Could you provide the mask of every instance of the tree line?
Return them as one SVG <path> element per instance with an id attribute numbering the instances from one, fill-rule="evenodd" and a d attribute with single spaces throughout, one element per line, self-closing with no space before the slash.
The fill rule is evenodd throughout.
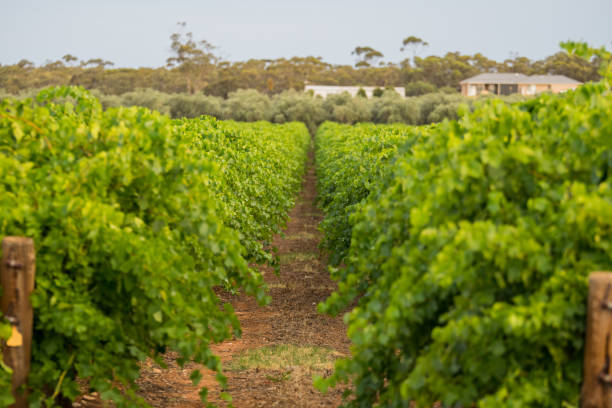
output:
<path id="1" fill-rule="evenodd" d="M 562 51 L 538 61 L 516 55 L 501 62 L 490 59 L 479 53 L 471 55 L 448 51 L 444 56 L 419 56 L 429 44 L 416 36 L 404 37 L 400 49 L 411 54 L 399 62 L 384 62 L 384 54 L 369 46 L 358 46 L 351 52 L 356 58 L 355 66 L 331 64 L 315 56 L 272 59 L 250 59 L 246 61 L 231 62 L 224 60 L 218 55 L 214 46 L 206 41 L 197 41 L 190 32 L 185 33 L 181 31 L 170 36 L 172 55 L 165 66 L 157 68 L 113 68 L 113 63 L 100 58 L 82 60 L 71 54 L 64 55 L 62 59 L 37 66 L 30 61 L 24 59 L 13 65 L 0 65 L 0 89 L 12 93 L 54 85 L 79 85 L 89 89 L 97 89 L 107 95 L 118 95 L 146 88 L 168 93 L 200 93 L 227 98 L 230 93 L 240 89 L 255 89 L 270 96 L 290 89 L 301 91 L 307 83 L 326 85 L 355 85 L 387 87 L 394 86 L 406 86 L 408 96 L 428 93 L 443 88 L 458 89 L 460 81 L 471 76 L 487 72 L 514 72 L 526 74 L 561 74 L 583 82 L 599 80 L 597 69 L 599 62 L 596 58 L 586 61 Z M 179 23 L 181 30 L 185 28 L 185 23 Z"/>

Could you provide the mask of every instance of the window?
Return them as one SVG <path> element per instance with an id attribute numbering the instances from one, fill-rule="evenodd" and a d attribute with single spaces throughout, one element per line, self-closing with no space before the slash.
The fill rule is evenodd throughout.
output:
<path id="1" fill-rule="evenodd" d="M 534 84 L 530 84 L 532 85 L 525 86 L 523 89 L 523 94 L 526 95 L 535 95 L 536 91 L 536 85 Z"/>

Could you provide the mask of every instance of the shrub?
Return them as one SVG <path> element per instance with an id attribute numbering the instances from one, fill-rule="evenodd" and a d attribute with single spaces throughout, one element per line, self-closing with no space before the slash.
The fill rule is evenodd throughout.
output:
<path id="1" fill-rule="evenodd" d="M 282 123 L 296 121 L 304 122 L 313 135 L 317 127 L 325 118 L 325 112 L 322 106 L 322 102 L 320 98 L 315 98 L 314 95 L 293 90 L 283 92 L 274 96 L 271 103 L 269 115 L 274 123 Z"/>
<path id="2" fill-rule="evenodd" d="M 222 118 L 224 113 L 223 104 L 223 99 L 218 97 L 201 94 L 177 94 L 172 96 L 168 99 L 169 111 L 172 118 L 195 118 L 204 115 L 212 116 L 216 118 Z"/>
<path id="3" fill-rule="evenodd" d="M 421 81 L 417 81 L 415 82 L 411 82 L 405 85 L 405 96 L 418 96 L 430 93 L 433 93 L 437 91 L 436 86 L 430 83 L 425 82 Z"/>
<path id="4" fill-rule="evenodd" d="M 371 120 L 371 115 L 370 102 L 364 98 L 353 98 L 347 92 L 337 95 L 331 95 L 322 101 L 322 106 L 327 115 L 325 119 L 342 123 L 351 123 L 366 122 Z"/>
<path id="5" fill-rule="evenodd" d="M 154 110 L 167 115 L 169 112 L 167 101 L 169 95 L 165 93 L 151 89 L 141 89 L 134 91 L 125 93 L 121 95 L 121 106 L 136 106 L 145 107 L 151 110 Z"/>
<path id="6" fill-rule="evenodd" d="M 224 103 L 223 114 L 223 118 L 250 122 L 270 119 L 270 108 L 271 102 L 268 96 L 253 89 L 241 90 L 230 93 L 227 100 Z"/>
<path id="7" fill-rule="evenodd" d="M 416 103 L 411 99 L 404 99 L 394 91 L 388 90 L 380 97 L 370 101 L 372 113 L 372 120 L 376 123 L 396 123 L 417 124 L 419 120 L 419 112 Z"/>
<path id="8" fill-rule="evenodd" d="M 372 93 L 373 95 L 373 97 L 381 97 L 383 95 L 384 91 L 384 89 L 378 87 L 374 89 Z"/>

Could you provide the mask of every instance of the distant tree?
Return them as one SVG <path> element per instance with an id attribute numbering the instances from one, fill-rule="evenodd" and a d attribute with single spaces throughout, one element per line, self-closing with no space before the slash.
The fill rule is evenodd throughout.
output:
<path id="1" fill-rule="evenodd" d="M 378 87 L 374 89 L 372 93 L 373 95 L 373 97 L 379 97 L 383 96 L 384 92 L 384 89 Z"/>
<path id="2" fill-rule="evenodd" d="M 77 57 L 70 54 L 65 54 L 62 58 L 63 62 L 68 65 L 74 62 L 78 61 L 78 59 Z"/>
<path id="3" fill-rule="evenodd" d="M 480 72 L 484 73 L 485 72 L 496 72 L 504 70 L 501 68 L 499 63 L 493 60 L 489 59 L 480 53 L 475 53 L 470 59 L 470 64 Z"/>
<path id="4" fill-rule="evenodd" d="M 102 58 L 94 58 L 86 61 L 82 61 L 80 64 L 81 67 L 93 66 L 97 68 L 104 68 L 107 66 L 113 66 L 114 64 L 113 62 L 101 59 Z"/>
<path id="5" fill-rule="evenodd" d="M 168 58 L 167 61 L 167 66 L 172 67 L 196 64 L 204 64 L 216 62 L 217 58 L 213 52 L 217 48 L 206 40 L 195 41 L 193 38 L 193 33 L 189 32 L 185 34 L 179 33 L 174 33 L 170 36 L 171 42 L 171 49 L 175 55 Z M 182 28 L 186 27 L 186 22 L 179 22 L 178 25 Z"/>
<path id="6" fill-rule="evenodd" d="M 384 56 L 381 52 L 376 50 L 371 47 L 367 46 L 362 47 L 358 45 L 351 53 L 351 55 L 355 55 L 358 57 L 358 61 L 356 62 L 355 66 L 359 68 L 367 67 L 371 67 L 376 61 Z"/>
<path id="7" fill-rule="evenodd" d="M 499 71 L 508 72 L 521 73 L 526 75 L 530 75 L 534 73 L 534 68 L 532 63 L 530 59 L 526 57 L 522 57 L 517 54 L 519 53 L 511 53 L 509 58 L 504 61 L 501 65 Z"/>
<path id="8" fill-rule="evenodd" d="M 270 96 L 292 89 L 302 91 L 305 83 L 331 85 L 405 86 L 407 94 L 417 94 L 446 86 L 457 88 L 461 80 L 482 72 L 495 72 L 514 71 L 529 74 L 562 74 L 581 81 L 598 80 L 598 61 L 595 57 L 588 61 L 560 52 L 545 59 L 534 61 L 515 55 L 501 63 L 487 58 L 481 54 L 465 55 L 454 52 L 441 56 L 421 57 L 415 54 L 414 61 L 406 59 L 398 66 L 387 63 L 377 66 L 383 54 L 370 47 L 357 47 L 353 53 L 360 58 L 357 67 L 350 65 L 332 65 L 315 56 L 272 59 L 255 59 L 233 62 L 221 61 L 212 45 L 204 41 L 196 42 L 191 34 L 184 34 L 185 23 L 180 23 L 178 32 L 170 37 L 172 54 L 168 60 L 168 66 L 157 68 L 129 68 L 111 69 L 110 62 L 97 58 L 86 61 L 80 67 L 76 55 L 65 54 L 61 59 L 68 68 L 62 68 L 60 62 L 50 62 L 36 68 L 31 61 L 25 59 L 16 64 L 0 66 L 0 88 L 12 93 L 17 93 L 28 89 L 54 85 L 80 85 L 110 95 L 119 95 L 139 89 L 149 88 L 168 93 L 203 93 L 226 98 L 237 89 L 255 89 Z M 346 109 L 330 108 L 328 115 L 342 117 L 339 112 Z M 421 43 L 412 40 L 406 42 L 405 49 Z M 368 104 L 373 101 L 357 98 L 359 104 Z M 180 103 L 190 104 L 192 99 L 186 98 Z"/>
<path id="9" fill-rule="evenodd" d="M 64 68 L 65 66 L 64 62 L 60 60 L 54 61 L 50 61 L 48 60 L 42 68 L 49 70 L 54 70 Z"/>
<path id="10" fill-rule="evenodd" d="M 357 92 L 356 96 L 360 97 L 367 98 L 367 96 L 366 92 L 363 88 L 359 88 L 358 92 Z"/>
<path id="11" fill-rule="evenodd" d="M 190 93 L 194 93 L 203 89 L 209 82 L 209 77 L 218 62 L 218 58 L 213 51 L 217 48 L 205 40 L 195 41 L 191 32 L 184 33 L 178 32 L 170 35 L 171 43 L 171 50 L 175 54 L 167 59 L 167 66 L 170 68 L 175 68 L 186 76 L 188 83 L 188 89 Z M 180 31 L 186 27 L 186 22 L 179 22 Z"/>
<path id="12" fill-rule="evenodd" d="M 21 59 L 16 65 L 20 68 L 27 69 L 34 68 L 34 63 L 26 59 Z"/>
<path id="13" fill-rule="evenodd" d="M 599 80 L 600 78 L 598 71 L 600 62 L 597 58 L 592 58 L 590 62 L 575 55 L 571 55 L 564 51 L 562 51 L 546 58 L 541 65 L 538 73 L 549 74 L 563 75 L 582 82 L 595 81 Z"/>
<path id="14" fill-rule="evenodd" d="M 420 38 L 412 35 L 403 39 L 402 44 L 400 51 L 404 52 L 405 50 L 410 49 L 412 54 L 412 61 L 415 59 L 419 49 L 429 46 L 428 42 L 427 42 Z"/>
<path id="15" fill-rule="evenodd" d="M 459 82 L 464 79 L 478 74 L 480 71 L 471 64 L 471 57 L 468 55 L 462 55 L 457 52 L 449 52 L 444 57 L 434 56 L 429 56 L 425 58 L 416 57 L 415 62 L 415 67 L 410 79 L 412 81 L 422 81 L 430 83 L 439 88 L 446 86 L 458 86 Z"/>

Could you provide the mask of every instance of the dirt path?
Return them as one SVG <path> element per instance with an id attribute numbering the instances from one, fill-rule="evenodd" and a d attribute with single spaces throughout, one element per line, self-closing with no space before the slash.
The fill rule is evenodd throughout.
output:
<path id="1" fill-rule="evenodd" d="M 269 306 L 261 307 L 251 298 L 244 296 L 226 297 L 232 304 L 241 323 L 243 332 L 242 338 L 213 346 L 213 351 L 221 357 L 228 380 L 227 392 L 233 397 L 233 405 L 237 408 L 264 407 L 336 407 L 341 401 L 341 390 L 333 390 L 324 395 L 312 387 L 312 375 L 329 373 L 336 358 L 348 354 L 349 343 L 341 317 L 333 318 L 316 313 L 316 304 L 327 297 L 335 287 L 326 269 L 326 259 L 317 248 L 322 235 L 316 227 L 323 217 L 315 204 L 316 196 L 314 164 L 311 153 L 302 190 L 283 235 L 275 237 L 274 244 L 278 249 L 281 264 L 279 277 L 270 269 L 262 270 L 273 300 Z M 173 354 L 167 354 L 168 369 L 163 370 L 150 363 L 144 365 L 139 385 L 146 400 L 155 407 L 201 407 L 197 387 L 192 385 L 189 376 L 195 365 L 187 365 L 183 370 L 175 364 Z M 210 389 L 208 399 L 223 406 L 218 385 L 210 373 L 206 373 L 203 382 Z"/>

